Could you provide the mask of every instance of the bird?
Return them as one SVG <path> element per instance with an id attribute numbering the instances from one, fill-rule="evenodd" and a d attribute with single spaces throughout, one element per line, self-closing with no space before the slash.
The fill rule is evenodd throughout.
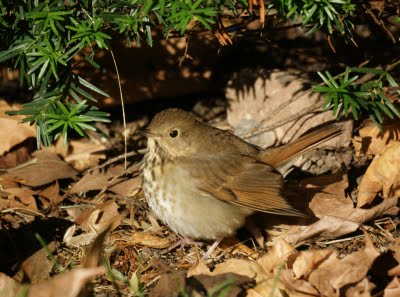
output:
<path id="1" fill-rule="evenodd" d="M 205 240 L 215 240 L 234 235 L 238 229 L 244 225 L 247 217 L 257 212 L 291 216 L 304 216 L 304 214 L 290 205 L 283 193 L 285 181 L 279 169 L 295 157 L 309 150 L 318 144 L 341 133 L 341 126 L 336 123 L 321 128 L 285 145 L 270 149 L 264 149 L 249 143 L 229 132 L 198 121 L 190 112 L 175 108 L 169 108 L 156 114 L 146 130 L 147 146 L 140 169 L 142 180 L 142 189 L 150 207 L 157 217 L 177 233 L 186 238 Z"/>

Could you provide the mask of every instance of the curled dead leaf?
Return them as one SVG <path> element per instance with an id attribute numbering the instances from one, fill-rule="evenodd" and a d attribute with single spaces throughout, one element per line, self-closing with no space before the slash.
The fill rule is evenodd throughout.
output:
<path id="1" fill-rule="evenodd" d="M 383 125 L 382 128 L 384 132 L 382 133 L 378 126 L 374 123 L 368 122 L 364 127 L 359 130 L 359 137 L 354 137 L 353 142 L 354 147 L 357 155 L 376 155 L 382 152 L 392 143 L 400 140 L 400 127 L 398 123 Z"/>
<path id="2" fill-rule="evenodd" d="M 339 290 L 349 284 L 353 284 L 359 282 L 365 278 L 375 259 L 379 256 L 379 252 L 376 250 L 368 233 L 364 231 L 366 245 L 364 249 L 358 251 L 348 255 L 341 259 L 338 257 L 337 252 L 332 252 L 329 257 L 318 266 L 318 268 L 311 272 L 309 278 L 309 283 L 318 289 L 319 293 L 324 296 L 338 296 Z"/>
<path id="3" fill-rule="evenodd" d="M 361 207 L 372 202 L 378 192 L 383 191 L 383 198 L 390 197 L 400 196 L 400 142 L 393 142 L 391 145 L 387 146 L 380 156 L 374 159 L 368 168 L 361 182 L 359 189 L 357 207 Z"/>
<path id="4" fill-rule="evenodd" d="M 0 140 L 1 138 L 0 147 L 0 156 L 2 155 L 16 145 L 23 142 L 28 138 L 36 138 L 36 127 L 27 123 L 22 124 L 19 122 L 22 118 L 22 116 L 10 116 L 4 113 L 7 111 L 17 110 L 21 109 L 20 106 L 15 105 L 11 106 L 6 102 L 4 100 L 0 100 Z"/>
<path id="5" fill-rule="evenodd" d="M 5 174 L 1 175 L 1 178 L 13 181 L 33 187 L 36 187 L 48 184 L 59 179 L 72 178 L 72 179 L 76 177 L 77 173 L 70 165 L 60 159 L 56 154 L 46 151 L 37 151 L 33 154 L 34 158 L 25 163 L 14 168 L 9 169 Z"/>
<path id="6" fill-rule="evenodd" d="M 162 238 L 151 234 L 145 233 L 133 233 L 131 236 L 130 240 L 125 244 L 130 245 L 141 245 L 157 249 L 163 249 L 168 247 L 172 242 L 170 239 L 166 238 Z"/>
<path id="7" fill-rule="evenodd" d="M 388 284 L 384 291 L 384 293 L 383 297 L 396 297 L 400 296 L 400 281 L 398 277 L 394 277 L 392 281 Z"/>

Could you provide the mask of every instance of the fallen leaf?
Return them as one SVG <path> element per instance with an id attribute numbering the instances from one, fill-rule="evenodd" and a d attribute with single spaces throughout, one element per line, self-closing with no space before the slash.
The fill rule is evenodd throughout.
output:
<path id="1" fill-rule="evenodd" d="M 49 278 L 50 273 L 53 267 L 53 263 L 48 257 L 48 253 L 54 252 L 57 246 L 55 242 L 53 241 L 46 246 L 46 248 L 43 248 L 36 252 L 27 259 L 22 263 L 22 268 L 25 277 L 29 280 L 31 284 L 36 284 Z"/>
<path id="2" fill-rule="evenodd" d="M 200 294 L 205 291 L 206 291 L 209 296 L 224 296 L 237 297 L 242 296 L 245 291 L 245 287 L 254 286 L 255 282 L 254 279 L 244 276 L 233 273 L 226 273 L 213 276 L 205 275 L 200 275 L 192 276 L 186 280 L 186 292 L 191 296 L 196 296 L 195 293 Z"/>
<path id="3" fill-rule="evenodd" d="M 76 247 L 89 244 L 96 238 L 98 234 L 102 232 L 111 224 L 113 229 L 117 227 L 128 213 L 126 210 L 120 213 L 118 211 L 119 206 L 115 202 L 111 200 L 84 211 L 75 219 L 75 223 L 85 232 L 81 234 L 74 236 L 76 225 L 71 226 L 67 231 L 64 236 L 63 240 L 67 245 Z"/>
<path id="4" fill-rule="evenodd" d="M 104 151 L 107 148 L 102 144 L 90 142 L 90 140 L 82 139 L 83 140 L 75 141 L 73 140 L 68 143 L 70 148 L 69 152 L 65 157 L 65 161 L 73 166 L 76 170 L 81 171 L 85 170 L 91 167 L 98 165 L 99 161 L 106 158 Z"/>
<path id="5" fill-rule="evenodd" d="M 86 172 L 84 176 L 70 189 L 70 193 L 75 193 L 86 192 L 92 190 L 101 190 L 109 188 L 120 183 L 125 180 L 122 178 L 118 178 L 114 180 L 112 179 L 123 174 L 126 171 L 122 165 L 118 165 L 116 166 L 111 166 L 105 170 L 101 171 L 98 169 L 91 171 Z M 126 190 L 127 185 L 123 185 L 121 190 Z M 114 189 L 118 190 L 118 186 Z M 136 184 L 137 180 L 133 183 Z"/>
<path id="6" fill-rule="evenodd" d="M 18 121 L 21 119 L 21 116 L 10 116 L 5 114 L 6 111 L 18 110 L 21 109 L 20 106 L 15 105 L 11 106 L 6 102 L 4 100 L 0 100 L 0 139 L 2 140 L 0 144 L 0 156 L 2 155 L 16 145 L 22 142 L 31 137 L 36 138 L 36 127 L 27 123 L 22 124 Z"/>
<path id="7" fill-rule="evenodd" d="M 180 293 L 185 287 L 185 282 L 186 284 L 185 278 L 183 272 L 170 270 L 170 271 L 163 273 L 161 277 L 154 288 L 150 291 L 149 297 L 178 297 Z"/>
<path id="8" fill-rule="evenodd" d="M 321 295 L 331 297 L 338 296 L 339 290 L 347 285 L 359 282 L 365 278 L 375 259 L 379 256 L 379 252 L 376 250 L 368 233 L 364 231 L 366 245 L 364 249 L 358 251 L 348 255 L 341 259 L 338 257 L 337 252 L 332 252 L 329 257 L 318 266 L 318 268 L 311 272 L 309 278 L 309 283 L 313 285 L 319 291 Z"/>
<path id="9" fill-rule="evenodd" d="M 380 156 L 374 159 L 368 168 L 360 184 L 359 189 L 357 207 L 361 207 L 372 202 L 378 192 L 383 191 L 383 198 L 400 196 L 400 166 L 398 166 L 400 163 L 400 142 L 393 142 L 391 145 L 387 146 Z"/>
<path id="10" fill-rule="evenodd" d="M 286 119 L 297 116 L 311 106 L 321 106 L 323 99 L 317 94 L 311 94 L 304 91 L 304 80 L 286 71 L 275 70 L 271 71 L 265 70 L 253 71 L 234 77 L 228 84 L 225 95 L 229 103 L 229 107 L 227 110 L 227 121 L 234 129 L 236 134 L 240 136 L 250 136 L 245 140 L 263 147 L 269 147 L 274 146 L 280 143 L 286 143 L 298 137 L 312 128 L 331 121 L 336 121 L 335 116 L 329 111 L 318 113 L 309 112 L 292 120 L 291 122 L 286 122 L 272 130 L 267 130 L 267 132 L 260 132 L 256 135 L 251 132 L 257 131 L 260 126 L 267 127 L 275 126 L 281 119 Z M 348 121 L 344 126 L 345 131 L 340 135 L 324 143 L 323 146 L 348 146 L 352 131 L 352 121 Z M 248 87 L 248 82 L 253 78 L 252 85 Z M 247 83 L 241 81 L 245 76 Z"/>
<path id="11" fill-rule="evenodd" d="M 50 204 L 55 205 L 57 205 L 61 203 L 65 197 L 61 196 L 60 194 L 60 190 L 59 186 L 58 181 L 55 181 L 47 187 L 38 191 L 39 198 L 43 204 L 46 209 Z M 40 199 L 43 198 L 45 199 Z"/>
<path id="12" fill-rule="evenodd" d="M 384 291 L 384 293 L 383 297 L 396 297 L 400 296 L 400 282 L 398 277 L 394 277 L 392 281 L 388 284 Z"/>
<path id="13" fill-rule="evenodd" d="M 270 278 L 258 284 L 253 288 L 250 288 L 247 292 L 246 296 L 249 297 L 263 297 L 267 296 L 276 297 L 286 297 L 287 295 L 286 293 L 283 285 L 278 278 Z"/>
<path id="14" fill-rule="evenodd" d="M 70 190 L 70 194 L 85 192 L 93 190 L 101 190 L 109 185 L 110 180 L 113 178 L 113 174 L 110 172 L 102 172 L 101 174 L 99 170 L 95 170 L 93 171 L 87 172 L 78 182 L 74 184 Z"/>
<path id="15" fill-rule="evenodd" d="M 37 204 L 33 195 L 35 192 L 31 190 L 24 188 L 10 188 L 2 192 L 0 189 L 1 196 L 5 198 L 0 198 L 0 209 L 13 209 L 26 210 L 30 210 L 34 212 L 38 212 Z"/>
<path id="16" fill-rule="evenodd" d="M 34 158 L 23 164 L 17 167 L 9 169 L 5 174 L 1 175 L 1 178 L 21 183 L 32 187 L 36 187 L 48 184 L 58 179 L 71 178 L 76 178 L 77 172 L 72 167 L 60 159 L 56 154 L 45 151 L 37 151 L 33 154 Z"/>
<path id="17" fill-rule="evenodd" d="M 285 288 L 286 291 L 290 297 L 299 297 L 314 296 L 318 296 L 319 294 L 318 290 L 317 290 L 310 284 L 306 281 L 307 280 L 297 278 L 293 275 L 293 271 L 288 269 L 286 269 L 282 271 L 282 273 L 280 279 Z"/>
<path id="18" fill-rule="evenodd" d="M 376 286 L 368 280 L 368 277 L 364 277 L 363 279 L 356 284 L 351 286 L 347 289 L 345 293 L 346 297 L 371 297 L 371 292 Z"/>
<path id="19" fill-rule="evenodd" d="M 274 271 L 281 268 L 282 264 L 286 263 L 289 256 L 293 254 L 295 250 L 291 245 L 284 240 L 278 239 L 273 246 L 266 254 L 256 261 L 264 270 L 271 275 L 275 272 Z"/>
<path id="20" fill-rule="evenodd" d="M 140 190 L 142 181 L 139 175 L 135 177 L 125 180 L 121 180 L 117 182 L 112 186 L 108 188 L 108 190 L 116 194 L 121 195 L 127 197 L 131 197 L 137 193 Z"/>
<path id="21" fill-rule="evenodd" d="M 106 269 L 103 267 L 97 267 L 95 268 L 79 268 L 60 274 L 56 276 L 52 279 L 42 283 L 30 286 L 29 291 L 29 297 L 51 297 L 55 296 L 72 297 L 76 297 L 80 296 L 81 291 L 99 274 L 105 273 Z"/>
<path id="22" fill-rule="evenodd" d="M 131 236 L 129 242 L 128 240 L 125 244 L 129 246 L 130 245 L 141 245 L 157 249 L 163 249 L 169 247 L 172 242 L 170 239 L 166 238 L 162 238 L 151 234 L 145 233 L 138 233 L 134 232 Z"/>
<path id="23" fill-rule="evenodd" d="M 353 143 L 355 150 L 357 156 L 364 155 L 376 155 L 382 152 L 392 143 L 400 140 L 400 128 L 398 123 L 388 124 L 382 126 L 383 133 L 375 123 L 369 121 L 364 127 L 359 130 L 359 137 L 353 137 Z"/>
<path id="24" fill-rule="evenodd" d="M 298 279 L 303 277 L 308 279 L 309 274 L 313 271 L 332 254 L 333 250 L 311 250 L 307 251 L 302 251 L 296 258 L 293 264 L 293 270 L 294 276 Z"/>
<path id="25" fill-rule="evenodd" d="M 5 274 L 1 272 L 0 273 L 0 296 L 5 297 L 13 297 L 18 296 L 18 290 L 20 289 L 21 285 L 16 281 L 11 278 Z"/>

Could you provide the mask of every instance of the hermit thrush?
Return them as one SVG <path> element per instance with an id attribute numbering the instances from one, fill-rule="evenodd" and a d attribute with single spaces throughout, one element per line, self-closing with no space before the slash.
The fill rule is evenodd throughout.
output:
<path id="1" fill-rule="evenodd" d="M 184 236 L 199 239 L 217 239 L 231 235 L 244 224 L 246 217 L 257 211 L 275 214 L 301 216 L 300 212 L 292 208 L 282 194 L 284 179 L 277 169 L 294 157 L 306 151 L 312 146 L 338 134 L 341 130 L 339 125 L 331 125 L 304 136 L 289 144 L 269 150 L 263 150 L 230 133 L 199 122 L 188 112 L 178 109 L 167 109 L 157 114 L 151 122 L 147 130 L 148 144 L 141 169 L 143 191 L 151 208 L 157 216 L 176 232 Z"/>

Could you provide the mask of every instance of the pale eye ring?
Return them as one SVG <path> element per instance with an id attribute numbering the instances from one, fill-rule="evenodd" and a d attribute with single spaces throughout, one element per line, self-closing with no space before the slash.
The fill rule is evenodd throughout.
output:
<path id="1" fill-rule="evenodd" d="M 173 130 L 169 133 L 169 135 L 171 138 L 176 138 L 179 134 L 178 130 L 175 129 Z"/>

